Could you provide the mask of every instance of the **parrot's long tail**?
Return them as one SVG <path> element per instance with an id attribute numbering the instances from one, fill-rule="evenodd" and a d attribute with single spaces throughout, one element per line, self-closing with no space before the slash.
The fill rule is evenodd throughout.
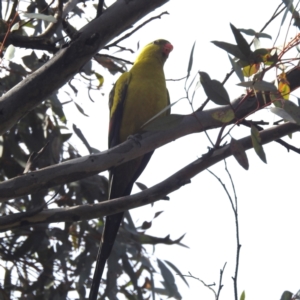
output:
<path id="1" fill-rule="evenodd" d="M 105 227 L 104 225 L 103 234 L 97 257 L 96 266 L 89 296 L 89 300 L 96 300 L 97 298 L 99 288 L 106 262 L 110 254 L 120 226 L 124 212 L 109 216 L 106 217 Z"/>

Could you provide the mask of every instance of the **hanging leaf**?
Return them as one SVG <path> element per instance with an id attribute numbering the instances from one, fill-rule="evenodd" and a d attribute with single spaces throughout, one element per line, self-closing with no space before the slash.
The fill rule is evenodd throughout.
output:
<path id="1" fill-rule="evenodd" d="M 282 107 L 273 107 L 269 110 L 272 110 L 270 111 L 278 115 L 284 119 L 284 120 L 292 122 L 297 124 L 300 125 L 300 107 L 293 103 L 293 102 L 289 100 L 285 100 L 282 105 Z"/>
<path id="2" fill-rule="evenodd" d="M 156 218 L 165 211 L 158 211 L 160 212 L 156 212 L 154 216 L 154 218 Z"/>
<path id="3" fill-rule="evenodd" d="M 227 92 L 223 85 L 218 81 L 216 80 L 211 80 L 208 74 L 204 72 L 199 72 L 200 76 L 200 80 L 206 94 L 208 98 L 218 105 L 228 105 L 230 102 L 230 100 Z"/>
<path id="4" fill-rule="evenodd" d="M 295 10 L 293 4 L 293 0 L 282 0 L 282 2 L 286 5 L 286 9 L 283 16 L 281 23 L 281 27 L 282 26 L 286 18 L 287 14 L 290 11 L 293 15 L 293 13 Z"/>
<path id="5" fill-rule="evenodd" d="M 10 32 L 17 31 L 18 30 L 20 26 L 19 27 L 19 22 L 17 22 L 11 27 Z"/>
<path id="6" fill-rule="evenodd" d="M 176 275 L 179 275 L 181 279 L 185 282 L 185 283 L 189 288 L 189 285 L 187 281 L 183 275 L 182 277 L 182 274 L 178 268 L 172 263 L 166 260 L 165 261 L 176 273 Z"/>
<path id="7" fill-rule="evenodd" d="M 271 109 L 269 110 L 273 113 L 277 115 L 286 121 L 288 121 L 294 123 L 295 123 L 295 121 L 283 108 L 279 107 L 274 107 L 270 108 Z"/>
<path id="8" fill-rule="evenodd" d="M 246 58 L 249 58 L 252 52 L 250 48 L 250 46 L 246 40 L 237 28 L 232 24 L 230 24 L 231 29 L 234 35 L 235 39 L 237 43 L 237 45 L 242 53 Z"/>
<path id="9" fill-rule="evenodd" d="M 287 100 L 282 103 L 282 108 L 294 119 L 294 123 L 300 124 L 300 107 L 296 105 L 296 104 L 289 100 Z"/>
<path id="10" fill-rule="evenodd" d="M 187 76 L 186 80 L 189 78 L 191 69 L 193 64 L 193 55 L 196 41 L 195 41 L 192 47 L 189 60 L 187 72 Z"/>
<path id="11" fill-rule="evenodd" d="M 243 73 L 239 64 L 233 60 L 229 54 L 228 55 L 229 59 L 231 63 L 233 69 L 240 80 L 242 82 L 246 81 L 244 79 Z"/>
<path id="12" fill-rule="evenodd" d="M 259 132 L 256 127 L 252 125 L 251 128 L 251 136 L 252 144 L 254 148 L 255 151 L 260 158 L 264 163 L 267 163 L 266 159 L 266 155 L 265 154 L 263 148 L 261 144 L 261 139 L 259 133 Z"/>
<path id="13" fill-rule="evenodd" d="M 254 37 L 253 42 L 255 49 L 259 49 L 261 46 L 260 41 L 258 37 Z"/>
<path id="14" fill-rule="evenodd" d="M 247 156 L 244 148 L 241 143 L 233 138 L 232 137 L 230 144 L 230 148 L 231 152 L 239 164 L 246 170 L 250 169 L 249 168 L 249 164 Z"/>
<path id="15" fill-rule="evenodd" d="M 290 90 L 290 88 L 288 84 L 283 82 L 279 82 L 278 87 L 278 89 L 282 96 L 285 100 L 289 100 Z"/>
<path id="16" fill-rule="evenodd" d="M 168 292 L 170 297 L 175 297 L 179 294 L 178 291 L 177 287 L 175 283 L 175 279 L 172 273 L 171 272 L 162 261 L 158 259 L 157 261 L 163 278 L 164 278 L 164 282 L 163 283 Z"/>
<path id="17" fill-rule="evenodd" d="M 90 117 L 86 114 L 85 113 L 82 107 L 74 101 L 74 103 L 76 107 L 79 111 L 80 113 L 87 117 Z"/>
<path id="18" fill-rule="evenodd" d="M 284 291 L 284 292 L 281 297 L 280 300 L 291 300 L 293 296 L 293 294 L 289 291 Z"/>
<path id="19" fill-rule="evenodd" d="M 240 300 L 245 300 L 245 291 L 243 291 L 240 297 Z"/>
<path id="20" fill-rule="evenodd" d="M 289 100 L 290 90 L 290 88 L 288 80 L 287 80 L 285 72 L 284 72 L 278 76 L 279 78 L 279 80 L 278 89 L 282 96 L 285 100 Z"/>
<path id="21" fill-rule="evenodd" d="M 8 46 L 5 52 L 5 54 L 3 58 L 7 60 L 11 60 L 14 56 L 15 52 L 15 48 L 12 44 Z"/>

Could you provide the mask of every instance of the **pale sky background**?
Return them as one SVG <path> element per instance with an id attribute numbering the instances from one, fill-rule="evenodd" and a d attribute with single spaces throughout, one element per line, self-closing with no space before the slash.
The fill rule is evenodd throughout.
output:
<path id="1" fill-rule="evenodd" d="M 243 170 L 233 158 L 228 159 L 227 164 L 233 178 L 238 198 L 241 251 L 238 281 L 238 291 L 239 295 L 245 290 L 247 299 L 279 299 L 284 289 L 296 293 L 300 287 L 298 269 L 300 265 L 299 220 L 298 216 L 300 211 L 298 186 L 299 182 L 300 156 L 294 153 L 289 153 L 281 146 L 274 142 L 264 147 L 268 163 L 264 164 L 256 155 L 253 150 L 247 151 L 250 167 L 249 171 Z M 159 201 L 153 207 L 147 206 L 132 211 L 133 219 L 139 224 L 145 220 L 151 221 L 156 211 L 165 211 L 153 223 L 152 228 L 146 233 L 162 237 L 170 234 L 172 239 L 176 239 L 186 232 L 185 238 L 181 241 L 190 248 L 159 245 L 155 248 L 155 256 L 173 262 L 184 275 L 190 272 L 195 276 L 210 284 L 219 282 L 220 269 L 227 263 L 223 279 L 223 287 L 220 299 L 233 299 L 233 282 L 231 278 L 234 274 L 236 249 L 234 218 L 230 203 L 223 189 L 214 177 L 206 171 L 193 178 L 191 183 L 170 195 L 170 201 Z M 165 15 L 159 20 L 155 20 L 121 44 L 135 50 L 138 41 L 141 47 L 158 38 L 168 39 L 173 45 L 174 49 L 165 65 L 166 79 L 177 79 L 185 76 L 192 44 L 196 41 L 191 78 L 200 70 L 208 73 L 214 79 L 222 81 L 231 68 L 227 53 L 212 44 L 212 40 L 224 41 L 234 43 L 234 38 L 229 25 L 230 22 L 238 28 L 253 29 L 258 32 L 269 19 L 281 1 L 246 0 L 228 0 L 202 1 L 192 0 L 180 1 L 172 0 L 145 19 L 167 10 L 170 15 Z M 150 187 L 171 175 L 178 170 L 207 152 L 210 145 L 204 133 L 184 137 L 157 150 L 139 181 Z M 105 81 L 103 89 L 92 94 L 95 103 L 91 102 L 83 92 L 76 99 L 89 117 L 83 117 L 73 104 L 68 105 L 66 112 L 70 127 L 73 122 L 81 129 L 91 145 L 101 151 L 107 149 L 108 101 L 108 93 L 119 74 L 113 77 L 103 70 Z M 178 287 L 183 299 L 214 299 L 213 293 L 196 280 L 187 278 L 190 288 L 185 285 L 179 277 L 175 276 Z M 184 81 L 177 82 L 168 81 L 171 103 L 184 96 Z M 239 80 L 234 74 L 225 86 L 232 100 L 244 92 L 243 88 L 236 86 Z M 210 169 L 226 183 L 227 188 L 231 191 L 230 183 L 224 169 L 224 162 L 220 163 Z M 172 113 L 186 114 L 191 113 L 191 108 L 186 99 L 181 101 L 172 108 Z M 277 118 L 266 108 L 263 112 L 253 115 L 248 119 L 273 121 Z M 282 15 L 265 30 L 274 40 L 278 32 Z M 238 138 L 250 134 L 250 130 L 237 126 L 232 132 L 233 137 Z M 196 109 L 206 98 L 201 87 L 196 94 L 194 106 Z M 82 153 L 87 154 L 86 150 L 79 140 L 73 138 L 73 143 Z M 299 132 L 287 141 L 299 146 Z M 134 61 L 136 54 L 124 56 L 122 52 L 114 55 Z M 261 47 L 272 47 L 272 41 L 261 39 Z M 290 27 L 290 36 L 298 34 L 296 27 Z M 218 131 L 208 132 L 214 141 Z M 270 82 L 274 77 L 275 72 L 271 72 Z M 282 30 L 282 38 L 287 30 Z"/>
<path id="2" fill-rule="evenodd" d="M 300 156 L 294 153 L 289 153 L 280 145 L 274 143 L 264 146 L 268 163 L 264 164 L 256 155 L 253 150 L 247 151 L 250 167 L 249 172 L 242 169 L 232 157 L 226 161 L 233 178 L 238 197 L 241 251 L 238 282 L 239 295 L 245 290 L 247 299 L 279 299 L 284 289 L 296 293 L 300 287 L 298 269 L 300 265 L 299 245 L 299 208 L 298 175 L 300 167 Z M 145 220 L 151 221 L 156 211 L 164 210 L 163 214 L 153 222 L 153 227 L 146 233 L 163 237 L 170 233 L 173 240 L 186 233 L 182 242 L 190 248 L 159 245 L 155 248 L 155 254 L 158 258 L 172 261 L 184 275 L 190 272 L 195 276 L 210 284 L 219 282 L 220 269 L 227 263 L 223 279 L 223 288 L 220 299 L 233 299 L 233 282 L 231 278 L 234 274 L 236 250 L 234 216 L 228 199 L 221 186 L 214 177 L 206 171 L 193 178 L 190 184 L 169 195 L 171 200 L 157 202 L 152 209 L 149 205 L 132 211 L 133 219 L 139 224 Z M 135 49 L 139 41 L 141 47 L 158 38 L 168 39 L 173 45 L 174 49 L 165 65 L 166 78 L 175 79 L 185 76 L 192 44 L 196 41 L 191 78 L 200 70 L 207 72 L 212 78 L 222 81 L 231 68 L 227 53 L 212 44 L 212 40 L 224 41 L 234 43 L 234 38 L 229 26 L 230 22 L 238 28 L 253 29 L 258 32 L 269 19 L 281 1 L 235 0 L 197 1 L 189 0 L 184 2 L 173 0 L 150 15 L 152 16 L 167 10 L 170 15 L 163 16 L 161 20 L 155 20 L 122 44 Z M 185 137 L 157 150 L 139 181 L 150 187 L 164 179 L 205 153 L 210 145 L 203 132 Z M 97 102 L 91 103 L 85 96 L 76 98 L 90 118 L 83 117 L 74 108 L 71 121 L 80 127 L 92 146 L 101 150 L 107 149 L 108 92 L 119 75 L 113 78 L 104 71 L 105 83 L 102 91 L 105 95 L 99 98 L 99 92 L 93 94 Z M 188 279 L 190 289 L 176 275 L 176 281 L 183 299 L 214 299 L 213 293 L 196 280 Z M 167 82 L 172 103 L 185 95 L 183 82 Z M 232 100 L 244 92 L 243 88 L 236 86 L 239 80 L 234 74 L 225 86 Z M 227 188 L 231 191 L 230 184 L 222 162 L 210 169 L 226 183 Z M 192 112 L 187 100 L 182 100 L 172 108 L 172 112 L 183 114 Z M 266 109 L 261 113 L 252 116 L 248 119 L 258 120 L 265 119 L 271 122 L 277 118 Z M 278 32 L 282 17 L 265 30 L 274 40 Z M 232 132 L 233 137 L 238 138 L 251 134 L 248 129 L 237 127 Z M 194 105 L 196 109 L 206 98 L 201 87 L 197 92 Z M 272 47 L 272 41 L 261 39 L 261 47 Z M 285 139 L 299 146 L 299 133 L 293 135 L 293 140 Z M 292 36 L 299 32 L 292 26 L 289 31 Z M 209 132 L 214 141 L 218 131 Z M 125 56 L 133 62 L 136 54 Z M 77 147 L 84 150 L 80 142 L 74 141 Z M 285 36 L 286 30 L 282 30 L 281 36 Z M 114 55 L 124 57 L 123 53 Z"/>

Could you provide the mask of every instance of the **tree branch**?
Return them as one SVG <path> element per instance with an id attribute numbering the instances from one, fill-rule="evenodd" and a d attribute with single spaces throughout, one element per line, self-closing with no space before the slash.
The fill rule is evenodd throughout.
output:
<path id="1" fill-rule="evenodd" d="M 101 16 L 101 18 L 94 19 L 78 32 L 77 38 L 73 41 L 65 48 L 60 50 L 52 59 L 13 88 L 0 98 L 0 134 L 4 133 L 9 129 L 21 118 L 69 80 L 101 49 L 110 41 L 151 11 L 167 2 L 169 0 L 133 0 L 129 1 L 117 1 L 106 10 Z"/>
<path id="2" fill-rule="evenodd" d="M 160 183 L 139 193 L 133 195 L 106 201 L 92 205 L 83 205 L 66 208 L 62 208 L 45 210 L 34 215 L 28 217 L 28 213 L 20 213 L 9 216 L 4 216 L 0 218 L 0 231 L 9 230 L 16 227 L 41 223 L 66 222 L 70 222 L 86 220 L 100 217 L 117 213 L 145 205 L 159 200 L 168 194 L 180 188 L 184 185 L 190 182 L 190 179 L 207 168 L 232 155 L 229 144 L 207 154 L 191 163 Z M 265 144 L 282 137 L 288 134 L 299 130 L 300 126 L 290 123 L 285 123 L 260 132 L 261 143 Z M 239 140 L 239 143 L 242 144 L 245 150 L 252 148 L 252 144 L 251 135 Z M 121 144 L 124 146 L 129 142 Z M 12 185 L 11 189 L 15 188 Z"/>

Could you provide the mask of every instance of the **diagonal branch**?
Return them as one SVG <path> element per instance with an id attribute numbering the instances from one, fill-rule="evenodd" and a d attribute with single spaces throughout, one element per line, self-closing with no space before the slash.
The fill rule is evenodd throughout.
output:
<path id="1" fill-rule="evenodd" d="M 113 214 L 145 205 L 160 200 L 166 195 L 180 188 L 184 185 L 190 182 L 191 178 L 209 167 L 226 158 L 232 155 L 229 144 L 221 148 L 207 154 L 191 163 L 160 183 L 139 193 L 133 195 L 106 201 L 92 205 L 83 205 L 67 208 L 62 208 L 45 210 L 28 217 L 28 213 L 20 213 L 9 216 L 0 217 L 0 231 L 9 230 L 16 227 L 27 225 L 31 225 L 39 223 L 68 222 L 81 221 L 91 219 Z M 300 126 L 290 123 L 286 123 L 260 132 L 261 143 L 265 144 L 282 137 L 288 134 L 299 130 Z M 239 140 L 239 143 L 242 144 L 245 150 L 252 149 L 251 135 Z"/>
<path id="2" fill-rule="evenodd" d="M 77 37 L 68 45 L 57 53 L 52 59 L 13 88 L 0 98 L 0 134 L 4 133 L 12 127 L 16 122 L 50 95 L 61 87 L 71 78 L 100 50 L 110 41 L 147 14 L 168 1 L 169 0 L 132 0 L 130 1 L 117 1 L 106 10 L 101 16 L 101 18 L 94 19 L 78 32 Z"/>

